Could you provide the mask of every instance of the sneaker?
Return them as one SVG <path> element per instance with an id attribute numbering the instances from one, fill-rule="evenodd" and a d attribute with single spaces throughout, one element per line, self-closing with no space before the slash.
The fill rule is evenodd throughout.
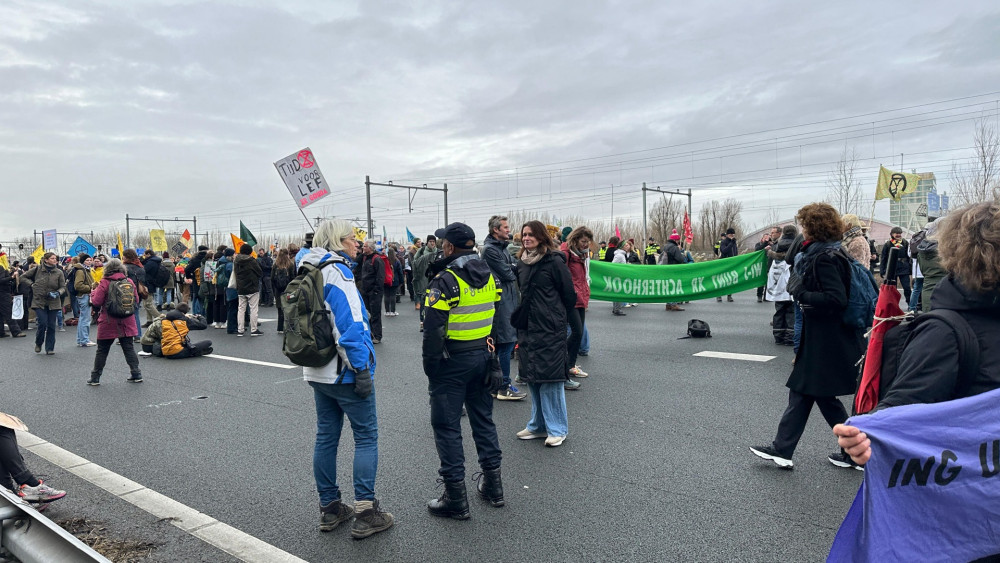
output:
<path id="1" fill-rule="evenodd" d="M 792 460 L 783 456 L 774 449 L 770 444 L 766 446 L 752 447 L 749 448 L 752 453 L 757 456 L 774 462 L 775 464 L 784 469 L 792 469 L 794 464 Z"/>
<path id="2" fill-rule="evenodd" d="M 394 518 L 392 514 L 380 510 L 378 500 L 370 501 L 356 501 L 355 510 L 355 520 L 351 530 L 351 534 L 354 539 L 362 539 L 392 527 L 394 523 Z"/>
<path id="3" fill-rule="evenodd" d="M 37 345 L 37 343 L 34 348 L 35 353 L 41 353 L 42 350 L 41 345 Z"/>
<path id="4" fill-rule="evenodd" d="M 46 351 L 45 354 L 48 355 L 53 355 L 56 353 L 53 351 Z"/>
<path id="5" fill-rule="evenodd" d="M 573 377 L 584 378 L 588 377 L 589 375 L 588 373 L 584 372 L 580 366 L 576 365 L 568 371 Z"/>
<path id="6" fill-rule="evenodd" d="M 245 331 L 237 331 L 236 335 L 239 337 L 243 337 L 245 335 Z"/>
<path id="7" fill-rule="evenodd" d="M 284 334 L 284 330 L 277 330 L 276 333 L 279 334 Z"/>
<path id="8" fill-rule="evenodd" d="M 381 343 L 381 339 L 377 338 L 373 338 L 372 340 L 373 344 L 379 344 Z"/>
<path id="9" fill-rule="evenodd" d="M 842 450 L 838 450 L 828 456 L 828 461 L 835 466 L 843 468 L 853 468 L 860 471 L 864 471 L 864 467 L 855 463 L 848 454 Z"/>
<path id="10" fill-rule="evenodd" d="M 589 351 L 584 351 L 582 350 L 578 352 L 579 357 L 580 356 L 585 356 L 583 357 L 589 356 Z"/>
<path id="11" fill-rule="evenodd" d="M 251 337 L 258 336 L 262 335 L 264 333 L 258 329 L 253 331 L 250 334 Z"/>
<path id="12" fill-rule="evenodd" d="M 516 433 L 516 438 L 523 440 L 528 440 L 544 438 L 548 437 L 546 433 L 539 433 L 533 432 L 527 429 L 524 429 Z"/>
<path id="13" fill-rule="evenodd" d="M 323 532 L 328 532 L 333 530 L 342 523 L 351 519 L 354 514 L 354 508 L 341 502 L 341 500 L 335 500 L 325 506 L 321 506 L 321 517 L 319 529 Z"/>
<path id="14" fill-rule="evenodd" d="M 100 381 L 92 376 L 86 383 L 90 386 L 98 386 L 100 385 Z"/>
<path id="15" fill-rule="evenodd" d="M 42 503 L 49 502 L 60 499 L 66 496 L 66 492 L 61 490 L 57 490 L 45 485 L 43 481 L 39 480 L 39 485 L 34 487 L 23 485 L 18 489 L 17 494 L 26 501 L 30 503 Z"/>
<path id="16" fill-rule="evenodd" d="M 618 316 L 626 316 L 626 313 L 621 311 L 613 311 L 613 315 Z"/>
<path id="17" fill-rule="evenodd" d="M 143 379 L 141 375 L 134 375 L 128 379 L 127 380 L 128 382 L 135 383 L 139 383 L 143 382 Z"/>
<path id="18" fill-rule="evenodd" d="M 88 342 L 80 344 L 78 345 L 81 347 L 92 347 L 96 346 L 96 343 L 91 341 L 88 341 Z"/>
<path id="19" fill-rule="evenodd" d="M 150 356 L 154 355 L 150 352 L 148 352 L 141 350 L 137 352 L 137 356 L 144 357 Z"/>
<path id="20" fill-rule="evenodd" d="M 565 390 L 577 390 L 581 387 L 581 383 L 576 381 L 571 380 L 567 380 L 564 385 Z"/>
<path id="21" fill-rule="evenodd" d="M 61 332 L 66 332 L 66 331 L 65 327 L 59 327 L 58 331 Z"/>
<path id="22" fill-rule="evenodd" d="M 545 445 L 549 447 L 557 447 L 561 445 L 565 440 L 567 436 L 548 436 L 545 441 Z"/>
<path id="23" fill-rule="evenodd" d="M 516 387 L 510 385 L 499 391 L 496 396 L 496 399 L 508 401 L 516 401 L 523 400 L 527 396 L 526 392 L 519 391 Z"/>
<path id="24" fill-rule="evenodd" d="M 628 303 L 624 305 L 624 308 L 632 308 L 634 304 Z"/>

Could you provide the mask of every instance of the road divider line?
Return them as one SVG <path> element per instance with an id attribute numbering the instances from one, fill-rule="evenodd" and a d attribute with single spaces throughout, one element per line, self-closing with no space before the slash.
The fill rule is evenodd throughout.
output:
<path id="1" fill-rule="evenodd" d="M 746 354 L 710 351 L 705 351 L 693 354 L 693 356 L 726 359 L 761 362 L 766 362 L 772 359 L 776 358 L 776 356 Z"/>
<path id="2" fill-rule="evenodd" d="M 231 361 L 245 363 L 285 369 L 293 369 L 301 367 L 293 364 L 283 364 L 268 362 L 228 356 L 220 355 L 214 353 L 204 356 L 205 357 Z"/>
<path id="3" fill-rule="evenodd" d="M 19 443 L 29 451 L 68 471 L 158 518 L 166 520 L 183 531 L 243 561 L 256 562 L 306 563 L 304 560 L 155 491 L 100 466 L 27 432 L 17 431 Z"/>
<path id="4" fill-rule="evenodd" d="M 304 377 L 300 376 L 299 377 L 283 380 L 275 382 L 275 384 L 281 384 L 294 381 L 302 381 Z"/>

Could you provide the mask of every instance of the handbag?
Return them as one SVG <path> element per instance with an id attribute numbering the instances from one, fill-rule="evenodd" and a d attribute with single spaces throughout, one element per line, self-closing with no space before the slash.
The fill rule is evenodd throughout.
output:
<path id="1" fill-rule="evenodd" d="M 510 323 L 512 327 L 518 330 L 523 330 L 527 329 L 529 312 L 527 304 L 531 297 L 533 286 L 532 281 L 537 270 L 533 269 L 529 275 L 527 285 L 522 295 L 521 301 L 513 311 L 510 318 Z"/>
<path id="2" fill-rule="evenodd" d="M 483 382 L 483 386 L 491 393 L 496 393 L 503 388 L 503 374 L 492 336 L 487 338 L 487 345 L 490 355 L 487 364 L 487 368 Z"/>

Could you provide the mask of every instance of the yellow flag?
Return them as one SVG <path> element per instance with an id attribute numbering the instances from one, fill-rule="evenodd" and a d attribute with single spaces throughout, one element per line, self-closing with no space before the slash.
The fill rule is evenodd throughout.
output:
<path id="1" fill-rule="evenodd" d="M 119 258 L 121 258 L 123 254 L 124 248 L 120 234 L 121 233 L 117 233 L 117 249 L 119 254 Z"/>
<path id="2" fill-rule="evenodd" d="M 0 269 L 5 270 L 9 270 L 10 268 L 7 256 L 5 253 L 0 252 Z"/>
<path id="3" fill-rule="evenodd" d="M 238 253 L 241 247 L 245 242 L 234 234 L 231 233 L 231 237 L 233 245 L 234 250 Z M 252 257 L 257 258 L 257 255 L 255 251 L 252 251 L 251 254 Z"/>
<path id="4" fill-rule="evenodd" d="M 363 229 L 354 226 L 354 233 L 357 241 L 362 242 L 366 240 L 367 236 L 367 232 Z"/>
<path id="5" fill-rule="evenodd" d="M 36 264 L 40 264 L 43 257 L 45 253 L 43 245 L 39 245 L 31 254 L 35 259 Z"/>
<path id="6" fill-rule="evenodd" d="M 164 229 L 154 229 L 150 231 L 150 247 L 155 252 L 164 252 L 168 250 Z"/>
<path id="7" fill-rule="evenodd" d="M 902 196 L 916 191 L 918 184 L 919 178 L 918 174 L 895 172 L 884 167 L 880 166 L 879 176 L 875 198 L 877 200 L 888 198 L 899 201 Z"/>

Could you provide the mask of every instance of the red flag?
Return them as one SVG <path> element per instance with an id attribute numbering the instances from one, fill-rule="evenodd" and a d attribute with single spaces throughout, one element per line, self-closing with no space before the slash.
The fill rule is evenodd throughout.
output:
<path id="1" fill-rule="evenodd" d="M 180 241 L 184 245 L 189 248 L 191 247 L 191 235 L 189 230 L 185 229 L 181 236 Z"/>
<path id="2" fill-rule="evenodd" d="M 690 217 L 685 209 L 683 224 L 684 235 L 684 239 L 687 245 L 690 245 L 693 241 L 693 232 Z"/>
<path id="3" fill-rule="evenodd" d="M 900 294 L 895 285 L 886 284 L 881 287 L 874 315 L 876 319 L 873 323 L 873 328 L 870 335 L 861 382 L 855 397 L 855 411 L 859 414 L 864 414 L 874 409 L 879 400 L 880 374 L 882 355 L 882 348 L 885 332 L 894 326 L 898 325 L 901 321 L 885 321 L 880 323 L 877 319 L 901 316 L 904 314 L 899 305 L 900 301 Z"/>
<path id="4" fill-rule="evenodd" d="M 621 234 L 618 226 L 616 224 L 615 226 L 615 236 L 621 239 Z"/>

